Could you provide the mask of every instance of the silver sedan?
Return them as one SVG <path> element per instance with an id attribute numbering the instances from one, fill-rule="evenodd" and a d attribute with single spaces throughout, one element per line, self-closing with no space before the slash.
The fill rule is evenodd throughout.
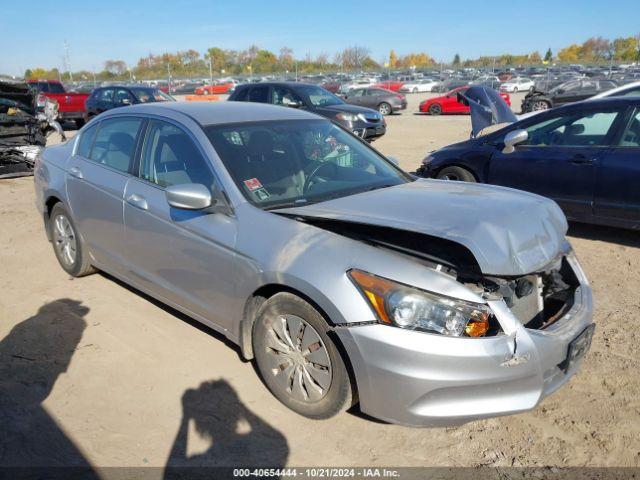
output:
<path id="1" fill-rule="evenodd" d="M 311 418 L 328 418 L 358 402 L 361 410 L 380 419 L 408 425 L 446 425 L 531 409 L 577 372 L 593 333 L 591 288 L 565 237 L 567 223 L 556 203 L 538 196 L 494 186 L 415 179 L 361 140 L 326 119 L 300 110 L 252 103 L 224 102 L 153 104 L 114 109 L 93 119 L 69 142 L 45 150 L 35 164 L 36 203 L 62 269 L 77 277 L 101 269 L 218 331 L 237 344 L 245 358 L 255 360 L 263 380 L 272 393 L 292 410 Z"/>

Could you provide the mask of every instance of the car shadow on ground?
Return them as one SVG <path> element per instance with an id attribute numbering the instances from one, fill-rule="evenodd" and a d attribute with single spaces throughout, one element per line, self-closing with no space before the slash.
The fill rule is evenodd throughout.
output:
<path id="1" fill-rule="evenodd" d="M 79 449 L 42 405 L 51 392 L 59 376 L 67 371 L 74 353 L 77 349 L 86 325 L 85 316 L 90 310 L 80 302 L 69 299 L 61 299 L 42 305 L 36 314 L 14 326 L 7 336 L 0 340 L 0 477 L 6 473 L 12 478 L 27 476 L 38 479 L 46 471 L 46 478 L 99 478 Z M 63 472 L 58 467 L 65 467 Z"/>
<path id="2" fill-rule="evenodd" d="M 571 222 L 569 228 L 568 235 L 589 240 L 598 240 L 626 246 L 640 248 L 640 231 L 596 225 Z"/>

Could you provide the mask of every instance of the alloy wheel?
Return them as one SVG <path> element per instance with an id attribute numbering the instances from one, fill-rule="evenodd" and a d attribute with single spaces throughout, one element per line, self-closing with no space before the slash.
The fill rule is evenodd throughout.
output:
<path id="1" fill-rule="evenodd" d="M 549 108 L 547 103 L 543 101 L 537 101 L 539 102 L 534 102 L 532 106 L 532 110 L 535 111 L 547 110 Z"/>
<path id="2" fill-rule="evenodd" d="M 381 113 L 383 115 L 388 115 L 391 111 L 391 107 L 387 104 L 384 103 L 378 106 L 380 107 L 378 109 L 380 114 Z"/>
<path id="3" fill-rule="evenodd" d="M 72 266 L 76 262 L 77 252 L 77 242 L 76 235 L 70 222 L 64 215 L 57 215 L 54 219 L 53 239 L 55 248 L 59 258 L 66 266 Z"/>
<path id="4" fill-rule="evenodd" d="M 267 349 L 267 358 L 269 370 L 274 377 L 279 388 L 295 400 L 307 403 L 313 403 L 322 399 L 328 393 L 332 380 L 332 367 L 327 349 L 318 333 L 313 327 L 300 317 L 286 314 L 276 316 L 267 326 L 267 337 L 265 342 Z"/>

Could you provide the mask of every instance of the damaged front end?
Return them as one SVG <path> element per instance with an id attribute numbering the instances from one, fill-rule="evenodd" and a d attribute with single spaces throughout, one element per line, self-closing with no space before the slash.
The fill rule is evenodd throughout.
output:
<path id="1" fill-rule="evenodd" d="M 39 94 L 31 88 L 27 84 L 0 82 L 0 178 L 8 178 L 32 175 L 35 160 L 46 143 L 46 137 L 49 132 L 56 131 L 65 140 L 64 132 L 57 121 L 58 107 L 57 103 Z"/>

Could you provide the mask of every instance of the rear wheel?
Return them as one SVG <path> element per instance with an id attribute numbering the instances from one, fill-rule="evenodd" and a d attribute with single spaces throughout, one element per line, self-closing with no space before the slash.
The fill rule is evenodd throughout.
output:
<path id="1" fill-rule="evenodd" d="M 378 105 L 378 110 L 380 114 L 384 115 L 388 115 L 392 113 L 392 109 L 390 105 L 388 103 L 384 102 Z"/>
<path id="2" fill-rule="evenodd" d="M 443 169 L 438 173 L 437 178 L 439 179 L 455 181 L 476 182 L 475 178 L 471 172 L 461 167 L 453 166 L 451 167 L 447 167 Z"/>
<path id="3" fill-rule="evenodd" d="M 418 93 L 418 88 L 416 87 L 414 87 L 412 91 L 412 93 Z"/>
<path id="4" fill-rule="evenodd" d="M 433 104 L 429 107 L 428 111 L 430 115 L 432 115 L 436 116 L 441 114 L 442 113 L 442 109 L 440 105 L 438 104 Z"/>
<path id="5" fill-rule="evenodd" d="M 307 302 L 290 293 L 283 292 L 275 295 L 267 300 L 261 307 L 258 313 L 252 336 L 254 353 L 259 372 L 264 382 L 273 395 L 292 410 L 306 417 L 320 419 L 331 417 L 347 409 L 352 405 L 354 396 L 350 379 L 344 363 L 336 347 L 327 334 L 328 326 L 321 314 Z"/>
<path id="6" fill-rule="evenodd" d="M 62 203 L 57 203 L 52 209 L 49 220 L 49 224 L 50 234 L 55 255 L 61 266 L 66 272 L 75 277 L 80 277 L 95 272 L 95 268 L 91 266 L 88 252 L 81 237 L 78 234 L 75 224 Z"/>
<path id="7" fill-rule="evenodd" d="M 203 95 L 209 95 L 209 91 L 205 89 L 203 92 Z"/>

